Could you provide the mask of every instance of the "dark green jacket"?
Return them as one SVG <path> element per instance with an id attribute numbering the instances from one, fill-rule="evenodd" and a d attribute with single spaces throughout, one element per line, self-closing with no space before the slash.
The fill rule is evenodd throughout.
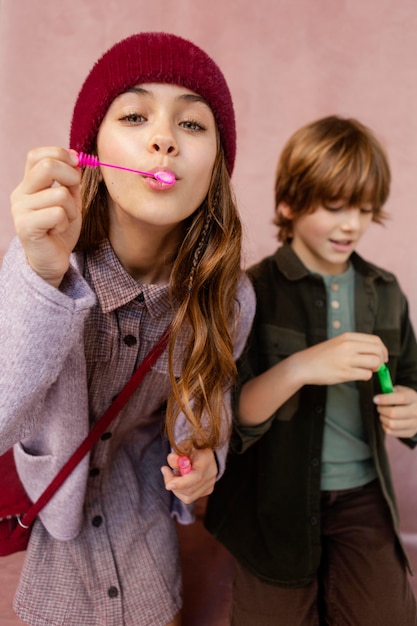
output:
<path id="1" fill-rule="evenodd" d="M 287 586 L 307 585 L 315 576 L 321 559 L 320 486 L 322 444 L 327 388 L 323 386 L 305 386 L 291 398 L 266 423 L 250 428 L 236 427 L 225 474 L 217 484 L 208 504 L 206 526 L 248 570 L 264 581 Z M 289 246 L 285 243 L 276 253 L 248 270 L 257 294 L 257 312 L 246 350 L 239 363 L 239 381 L 235 396 L 236 404 L 242 383 L 256 376 L 291 354 L 327 340 L 327 309 L 325 284 L 319 275 L 309 273 Z M 351 258 L 355 271 L 355 331 L 379 335 L 389 351 L 389 367 L 394 383 L 417 389 L 417 345 L 409 318 L 407 301 L 393 275 L 365 261 L 355 253 Z M 398 514 L 382 429 L 372 398 L 380 389 L 376 377 L 369 382 L 358 382 L 361 411 L 366 428 L 377 474 L 392 514 L 393 523 L 398 536 Z M 417 438 L 403 441 L 412 448 L 417 444 Z"/>

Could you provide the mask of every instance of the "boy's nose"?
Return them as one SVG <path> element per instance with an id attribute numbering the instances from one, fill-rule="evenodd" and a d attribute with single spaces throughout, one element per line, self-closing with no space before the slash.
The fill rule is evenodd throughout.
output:
<path id="1" fill-rule="evenodd" d="M 344 225 L 345 227 L 353 230 L 359 228 L 360 224 L 360 209 L 352 208 L 347 211 L 344 221 Z"/>

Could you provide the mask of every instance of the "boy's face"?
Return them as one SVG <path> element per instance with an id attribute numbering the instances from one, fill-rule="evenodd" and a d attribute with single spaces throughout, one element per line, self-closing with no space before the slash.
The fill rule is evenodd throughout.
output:
<path id="1" fill-rule="evenodd" d="M 349 258 L 372 220 L 373 212 L 371 203 L 364 203 L 359 207 L 349 207 L 341 199 L 319 207 L 311 213 L 307 213 L 295 218 L 293 222 L 293 238 L 291 244 L 293 249 L 308 269 L 323 274 L 340 274 L 347 270 Z M 290 220 L 292 216 L 290 207 L 279 207 Z"/>

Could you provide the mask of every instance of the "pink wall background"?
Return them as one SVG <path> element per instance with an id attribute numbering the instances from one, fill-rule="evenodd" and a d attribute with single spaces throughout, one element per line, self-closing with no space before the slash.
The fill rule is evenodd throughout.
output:
<path id="1" fill-rule="evenodd" d="M 32 146 L 56 144 L 67 146 L 70 118 L 73 104 L 84 77 L 97 57 L 118 39 L 141 30 L 170 31 L 193 40 L 210 54 L 224 71 L 234 97 L 238 128 L 238 154 L 233 181 L 245 228 L 245 264 L 252 263 L 276 248 L 275 235 L 271 222 L 273 215 L 273 177 L 278 154 L 289 135 L 299 126 L 315 118 L 332 113 L 356 117 L 372 127 L 384 144 L 390 157 L 393 175 L 392 193 L 386 208 L 392 217 L 386 227 L 372 225 L 358 250 L 370 259 L 396 272 L 410 301 L 412 318 L 417 329 L 416 251 L 417 141 L 417 3 L 413 0 L 255 0 L 226 1 L 222 0 L 159 0 L 153 3 L 140 0 L 0 0 L 0 132 L 2 147 L 0 154 L 0 257 L 14 234 L 9 212 L 9 195 L 22 177 L 25 155 Z M 414 549 L 413 560 L 417 565 L 417 504 L 414 473 L 417 469 L 417 456 L 395 441 L 389 441 L 402 514 L 404 534 L 407 544 Z"/>

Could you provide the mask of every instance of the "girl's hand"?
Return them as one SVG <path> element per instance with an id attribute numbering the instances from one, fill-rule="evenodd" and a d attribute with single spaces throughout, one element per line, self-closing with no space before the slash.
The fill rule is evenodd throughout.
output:
<path id="1" fill-rule="evenodd" d="M 81 170 L 77 167 L 78 159 L 76 154 L 59 147 L 42 147 L 28 152 L 23 180 L 11 194 L 11 209 L 16 231 L 31 267 L 36 273 L 53 286 L 58 287 L 69 266 L 69 257 L 79 237 L 81 226 L 81 207 L 80 190 Z"/>
<path id="2" fill-rule="evenodd" d="M 417 392 L 411 388 L 400 386 L 395 386 L 393 393 L 385 394 L 379 394 L 374 397 L 374 401 L 377 406 L 377 408 L 382 426 L 387 435 L 404 438 L 412 438 L 417 432 Z"/>
<path id="3" fill-rule="evenodd" d="M 165 484 L 166 489 L 173 492 L 180 500 L 186 504 L 190 504 L 199 498 L 208 495 L 213 491 L 216 480 L 218 470 L 217 465 L 213 451 L 208 448 L 203 450 L 193 450 L 190 456 L 192 467 L 191 471 L 187 474 L 183 476 L 177 475 L 178 469 L 178 455 L 174 453 L 170 453 L 167 458 L 170 467 L 164 465 L 161 469 Z M 170 468 L 174 468 L 175 472 Z"/>

